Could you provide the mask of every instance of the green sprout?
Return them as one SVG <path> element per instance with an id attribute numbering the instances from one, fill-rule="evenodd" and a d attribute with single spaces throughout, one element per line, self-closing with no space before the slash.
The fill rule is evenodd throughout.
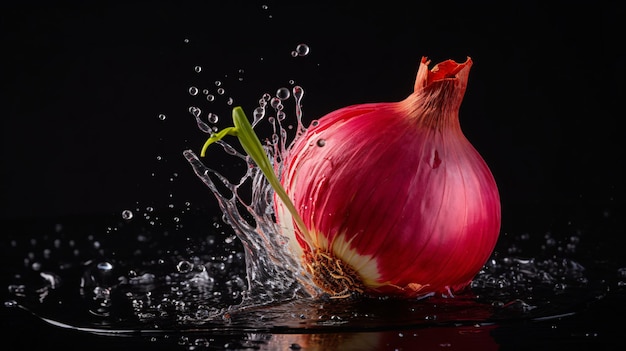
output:
<path id="1" fill-rule="evenodd" d="M 242 108 L 240 106 L 233 108 L 232 114 L 234 126 L 226 128 L 216 133 L 212 134 L 203 146 L 200 154 L 201 158 L 205 156 L 207 148 L 213 143 L 222 139 L 227 135 L 236 136 L 245 151 L 252 159 L 260 169 L 276 193 L 290 212 L 296 223 L 301 233 L 308 239 L 311 239 L 308 231 L 302 219 L 298 213 L 293 203 L 287 194 L 274 172 L 270 161 L 258 137 L 254 131 Z"/>

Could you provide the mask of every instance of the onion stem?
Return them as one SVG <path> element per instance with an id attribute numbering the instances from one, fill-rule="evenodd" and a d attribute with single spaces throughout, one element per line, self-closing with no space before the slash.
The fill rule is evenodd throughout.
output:
<path id="1" fill-rule="evenodd" d="M 234 127 L 229 127 L 211 135 L 202 148 L 200 156 L 204 158 L 208 146 L 228 135 L 235 136 L 238 138 L 246 153 L 250 156 L 260 169 L 276 193 L 290 212 L 297 226 L 308 242 L 312 242 L 310 235 L 302 219 L 298 213 L 293 203 L 282 186 L 274 172 L 270 161 L 258 137 L 254 131 L 242 108 L 240 106 L 233 108 L 232 114 Z"/>

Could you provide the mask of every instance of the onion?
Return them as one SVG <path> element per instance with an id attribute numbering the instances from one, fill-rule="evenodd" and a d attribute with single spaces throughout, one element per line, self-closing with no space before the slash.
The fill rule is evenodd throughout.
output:
<path id="1" fill-rule="evenodd" d="M 448 59 L 428 69 L 430 61 L 423 57 L 419 66 L 413 93 L 400 102 L 359 104 L 336 110 L 313 122 L 303 135 L 297 137 L 289 148 L 278 176 L 240 107 L 233 109 L 234 126 L 211 136 L 202 150 L 202 156 L 208 145 L 226 135 L 236 135 L 247 153 L 252 157 L 276 191 L 276 218 L 285 236 L 289 238 L 294 255 L 301 258 L 303 265 L 316 285 L 333 297 L 345 297 L 358 293 L 374 296 L 420 297 L 435 293 L 452 294 L 466 287 L 491 255 L 499 235 L 501 219 L 499 194 L 493 175 L 484 160 L 462 133 L 458 113 L 466 88 L 472 62 L 469 56 L 463 64 Z"/>
<path id="2" fill-rule="evenodd" d="M 340 296 L 356 291 L 371 294 L 414 296 L 437 292 L 447 293 L 463 289 L 473 278 L 489 257 L 497 241 L 501 223 L 499 193 L 492 173 L 483 159 L 462 133 L 458 115 L 472 62 L 469 57 L 464 64 L 447 60 L 428 70 L 429 60 L 422 58 L 412 94 L 401 102 L 360 104 L 336 110 L 319 119 L 291 147 L 280 177 L 283 185 L 301 217 L 308 232 L 304 233 L 298 228 L 291 230 L 291 216 L 277 200 L 278 221 L 287 227 L 286 233 L 292 233 L 301 248 L 295 248 L 317 284 L 331 295 Z"/>

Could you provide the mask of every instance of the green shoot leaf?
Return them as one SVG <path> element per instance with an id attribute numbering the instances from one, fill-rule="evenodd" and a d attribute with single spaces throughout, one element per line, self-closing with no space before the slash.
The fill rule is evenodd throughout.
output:
<path id="1" fill-rule="evenodd" d="M 275 174 L 271 163 L 258 137 L 252 127 L 241 107 L 234 107 L 232 113 L 234 127 L 229 127 L 211 135 L 202 148 L 201 153 L 201 157 L 205 156 L 207 148 L 213 143 L 223 138 L 227 135 L 236 136 L 245 151 L 252 159 L 260 169 L 278 196 L 291 214 L 299 230 L 308 242 L 313 242 L 307 229 L 303 221 L 291 200 Z"/>

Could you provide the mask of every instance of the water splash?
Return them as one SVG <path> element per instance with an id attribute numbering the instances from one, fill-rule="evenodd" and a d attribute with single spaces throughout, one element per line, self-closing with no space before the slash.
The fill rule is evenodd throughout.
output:
<path id="1" fill-rule="evenodd" d="M 282 228 L 275 222 L 274 203 L 274 191 L 260 169 L 249 156 L 240 152 L 232 145 L 224 141 L 217 142 L 227 154 L 244 161 L 247 171 L 237 183 L 233 182 L 212 168 L 206 166 L 192 150 L 186 150 L 183 154 L 196 174 L 215 196 L 223 214 L 223 219 L 235 232 L 244 245 L 247 270 L 248 290 L 242 302 L 242 306 L 263 304 L 299 298 L 312 297 L 319 292 L 306 273 L 296 257 L 289 250 L 288 238 L 282 234 Z M 252 127 L 258 127 L 262 121 L 268 122 L 272 130 L 272 136 L 265 140 L 264 146 L 277 174 L 281 173 L 282 162 L 290 145 L 289 130 L 294 126 L 284 126 L 286 116 L 284 105 L 292 94 L 295 105 L 295 119 L 297 124 L 292 142 L 305 131 L 302 119 L 301 101 L 304 94 L 303 87 L 295 86 L 290 93 L 286 87 L 278 89 L 275 97 L 265 93 L 259 100 L 259 106 L 254 109 Z M 275 116 L 267 115 L 273 111 Z"/>

